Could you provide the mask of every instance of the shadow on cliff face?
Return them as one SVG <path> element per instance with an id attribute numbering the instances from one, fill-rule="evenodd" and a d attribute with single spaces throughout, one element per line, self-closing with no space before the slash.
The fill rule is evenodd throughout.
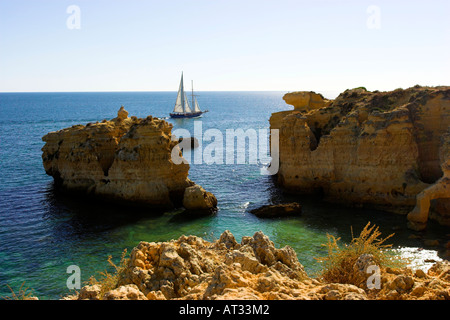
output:
<path id="1" fill-rule="evenodd" d="M 189 223 L 189 224 L 196 220 L 201 220 L 203 219 L 212 217 L 216 215 L 217 211 L 217 210 L 210 211 L 206 212 L 202 211 L 192 211 L 181 209 L 182 211 L 172 216 L 168 221 L 170 223 L 174 223 L 178 224 Z"/>
<path id="2" fill-rule="evenodd" d="M 46 204 L 47 210 L 44 218 L 54 220 L 56 223 L 55 228 L 67 236 L 71 235 L 75 236 L 90 233 L 106 231 L 136 223 L 143 219 L 156 219 L 163 215 L 165 211 L 159 210 L 152 210 L 148 208 L 128 206 L 103 200 L 95 199 L 85 195 L 71 194 L 67 194 L 56 187 L 54 183 L 50 183 L 45 193 Z M 62 223 L 58 224 L 59 220 Z"/>
<path id="3" fill-rule="evenodd" d="M 323 234 L 329 233 L 341 238 L 344 243 L 349 243 L 352 239 L 352 234 L 357 235 L 369 221 L 378 226 L 384 237 L 394 233 L 394 235 L 388 242 L 395 247 L 408 247 L 417 248 L 419 251 L 423 249 L 435 250 L 440 258 L 449 259 L 448 252 L 445 247 L 449 239 L 448 229 L 434 221 L 430 221 L 426 230 L 420 231 L 413 231 L 407 227 L 407 222 L 406 215 L 395 214 L 379 210 L 361 207 L 350 207 L 345 205 L 328 202 L 324 200 L 324 194 L 320 192 L 312 195 L 296 194 L 283 189 L 279 186 L 275 177 L 271 177 L 273 186 L 270 190 L 270 196 L 267 203 L 249 206 L 247 209 L 248 212 L 262 205 L 269 204 L 280 204 L 298 202 L 302 207 L 302 211 L 298 216 L 292 217 L 285 217 L 271 218 L 272 220 L 291 219 L 299 220 L 302 224 Z"/>

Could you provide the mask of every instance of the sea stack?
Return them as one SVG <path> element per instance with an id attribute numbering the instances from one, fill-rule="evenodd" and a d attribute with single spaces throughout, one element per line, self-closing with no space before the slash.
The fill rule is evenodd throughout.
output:
<path id="1" fill-rule="evenodd" d="M 171 158 L 172 150 L 178 151 L 181 158 L 181 152 L 178 146 L 178 140 L 173 141 L 171 133 L 172 125 L 165 121 L 149 116 L 144 119 L 133 117 L 128 117 L 128 113 L 122 106 L 116 118 L 86 125 L 77 125 L 54 132 L 49 133 L 42 138 L 45 143 L 42 156 L 44 167 L 47 174 L 53 177 L 57 187 L 72 192 L 79 192 L 119 202 L 141 205 L 148 205 L 154 208 L 170 208 L 182 205 L 185 189 L 196 185 L 188 177 L 189 165 L 184 163 L 178 164 L 173 163 Z M 211 206 L 215 206 L 218 201 L 210 201 Z M 208 193 L 209 197 L 215 199 L 214 195 Z M 196 210 L 195 205 L 189 210 Z"/>
<path id="2" fill-rule="evenodd" d="M 286 94 L 283 99 L 288 103 L 294 106 L 294 110 L 274 113 L 270 120 L 271 129 L 279 129 L 280 145 L 280 165 L 277 180 L 285 189 L 298 193 L 321 193 L 330 201 L 352 205 L 373 207 L 387 211 L 406 214 L 414 210 L 408 217 L 411 228 L 423 230 L 429 217 L 444 225 L 450 225 L 450 192 L 448 172 L 449 153 L 445 151 L 448 145 L 448 136 L 450 125 L 450 86 L 424 87 L 416 86 L 405 90 L 399 89 L 388 92 L 371 92 L 362 87 L 343 92 L 334 100 L 326 100 L 320 95 L 313 92 L 296 92 Z"/>

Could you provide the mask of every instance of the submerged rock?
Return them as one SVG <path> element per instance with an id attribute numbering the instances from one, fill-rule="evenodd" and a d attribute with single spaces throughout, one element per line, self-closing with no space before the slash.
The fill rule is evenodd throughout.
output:
<path id="1" fill-rule="evenodd" d="M 295 203 L 282 204 L 272 205 L 265 205 L 259 208 L 249 211 L 256 216 L 262 218 L 286 217 L 289 216 L 297 216 L 301 213 L 302 209 L 301 204 Z"/>
<path id="2" fill-rule="evenodd" d="M 193 137 L 189 137 L 191 138 L 181 138 L 180 137 L 179 142 L 181 146 L 181 147 L 186 146 L 190 146 L 191 149 L 194 149 L 199 147 L 199 143 L 197 138 Z"/>

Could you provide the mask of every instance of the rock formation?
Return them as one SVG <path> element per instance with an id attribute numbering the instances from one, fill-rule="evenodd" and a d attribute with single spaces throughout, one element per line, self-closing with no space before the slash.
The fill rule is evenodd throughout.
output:
<path id="1" fill-rule="evenodd" d="M 351 205 L 365 205 L 388 211 L 406 214 L 416 205 L 416 196 L 427 189 L 414 212 L 409 216 L 424 225 L 428 214 L 415 214 L 424 211 L 429 207 L 427 198 L 436 198 L 433 208 L 440 213 L 429 215 L 444 224 L 448 224 L 450 213 L 448 208 L 449 188 L 445 186 L 448 180 L 444 175 L 448 153 L 438 157 L 443 144 L 441 138 L 448 132 L 450 125 L 450 87 L 423 87 L 417 86 L 404 90 L 400 89 L 390 92 L 370 92 L 362 88 L 347 90 L 332 101 L 326 101 L 319 95 L 310 92 L 285 94 L 284 100 L 294 106 L 295 110 L 274 113 L 270 120 L 271 129 L 279 129 L 280 143 L 280 166 L 277 179 L 280 184 L 289 191 L 300 193 L 321 193 L 330 201 L 339 202 Z"/>
<path id="2" fill-rule="evenodd" d="M 350 300 L 389 299 L 396 300 L 422 299 L 441 300 L 450 299 L 450 264 L 446 261 L 437 263 L 426 273 L 420 269 L 415 272 L 408 268 L 398 269 L 383 268 L 380 273 L 380 283 L 378 288 L 370 289 L 365 283 L 360 287 L 351 284 L 331 283 L 309 277 L 298 260 L 295 251 L 289 246 L 279 249 L 261 232 L 257 232 L 251 237 L 243 237 L 240 244 L 229 231 L 225 231 L 217 241 L 209 242 L 195 236 L 182 236 L 177 240 L 156 243 L 142 242 L 132 250 L 130 258 L 122 272 L 115 287 L 102 294 L 101 283 L 83 287 L 79 293 L 64 299 L 113 300 L 164 300 L 169 299 L 192 300 L 210 300 L 214 299 L 229 300 L 243 299 L 286 300 L 290 299 L 307 300 Z M 371 257 L 365 257 L 355 262 L 354 272 L 361 272 Z"/>
<path id="3" fill-rule="evenodd" d="M 171 153 L 174 148 L 179 151 L 178 142 L 172 140 L 171 130 L 172 125 L 164 121 L 150 116 L 145 119 L 133 117 L 128 117 L 128 113 L 122 106 L 118 112 L 118 117 L 109 121 L 105 120 L 95 123 L 89 123 L 85 126 L 78 125 L 45 135 L 42 139 L 46 142 L 43 148 L 42 158 L 46 173 L 54 178 L 56 185 L 65 190 L 76 191 L 112 200 L 142 205 L 149 205 L 156 208 L 168 208 L 182 204 L 186 189 L 196 185 L 188 177 L 189 165 L 184 163 L 176 164 L 172 162 Z M 212 194 L 202 189 L 205 195 L 212 200 L 202 205 L 199 209 L 204 209 L 205 204 L 215 208 L 217 202 Z M 197 209 L 193 203 L 189 209 L 193 210 Z"/>
<path id="4" fill-rule="evenodd" d="M 189 145 L 191 149 L 194 149 L 199 147 L 199 143 L 197 138 L 193 137 L 188 137 L 190 138 L 179 138 L 180 148 L 186 147 L 186 149 Z"/>
<path id="5" fill-rule="evenodd" d="M 321 95 L 314 92 L 309 92 L 300 91 L 288 93 L 283 96 L 283 100 L 288 104 L 293 105 L 295 110 L 300 111 L 308 111 L 318 109 L 329 105 L 332 101 L 327 100 Z"/>
<path id="6" fill-rule="evenodd" d="M 295 203 L 291 203 L 272 205 L 265 205 L 259 208 L 254 209 L 250 211 L 253 214 L 258 217 L 263 218 L 287 217 L 290 216 L 297 216 L 301 213 L 302 209 L 301 204 Z"/>
<path id="7" fill-rule="evenodd" d="M 421 230 L 425 228 L 429 215 L 430 208 L 432 200 L 439 199 L 435 212 L 434 219 L 445 225 L 450 225 L 450 133 L 444 135 L 442 138 L 441 151 L 441 168 L 443 172 L 443 177 L 441 178 L 435 183 L 421 192 L 417 196 L 417 203 L 415 207 L 408 215 L 409 224 L 412 229 Z"/>
<path id="8" fill-rule="evenodd" d="M 183 199 L 183 207 L 190 211 L 198 212 L 214 210 L 217 206 L 217 200 L 214 195 L 206 191 L 199 185 L 195 185 L 185 189 Z"/>

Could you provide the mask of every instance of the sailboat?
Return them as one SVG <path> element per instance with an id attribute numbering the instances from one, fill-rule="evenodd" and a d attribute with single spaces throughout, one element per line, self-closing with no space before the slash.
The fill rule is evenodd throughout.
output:
<path id="1" fill-rule="evenodd" d="M 204 113 L 208 112 L 208 110 L 202 111 L 199 107 L 197 100 L 195 97 L 193 87 L 193 80 L 192 83 L 192 93 L 191 106 L 190 104 L 185 91 L 184 90 L 184 85 L 183 74 L 182 72 L 177 98 L 173 112 L 169 114 L 173 118 L 191 118 L 200 116 Z M 194 110 L 190 109 L 192 104 L 193 109 Z"/>

